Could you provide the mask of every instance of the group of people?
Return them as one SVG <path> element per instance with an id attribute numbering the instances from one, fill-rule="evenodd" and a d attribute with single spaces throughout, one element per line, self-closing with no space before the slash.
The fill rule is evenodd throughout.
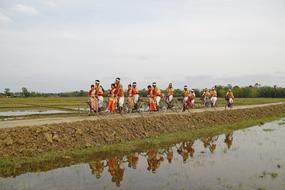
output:
<path id="1" fill-rule="evenodd" d="M 173 107 L 173 103 L 174 89 L 172 83 L 169 84 L 166 90 L 166 95 L 162 93 L 161 89 L 157 85 L 155 81 L 152 84 L 147 86 L 148 94 L 148 100 L 149 111 L 153 112 L 160 110 L 160 103 L 161 99 L 164 99 L 169 109 Z M 112 83 L 108 92 L 108 96 L 107 111 L 113 113 L 117 112 L 122 113 L 125 99 L 125 95 L 123 86 L 120 78 L 116 78 L 114 83 Z M 90 112 L 100 112 L 103 110 L 104 94 L 105 91 L 101 84 L 99 80 L 95 80 L 95 86 L 93 83 L 88 93 L 89 99 L 88 103 L 90 107 Z M 136 81 L 128 85 L 127 94 L 127 112 L 137 111 L 139 108 L 139 90 Z M 194 108 L 196 95 L 194 89 L 189 89 L 187 85 L 185 85 L 182 94 L 182 99 L 183 111 L 184 111 L 190 108 Z M 217 99 L 217 92 L 214 87 L 210 90 L 206 88 L 203 92 L 202 97 L 202 101 L 205 107 L 209 107 L 210 104 L 212 107 L 216 107 Z M 225 98 L 228 103 L 227 107 L 232 107 L 234 98 L 233 93 L 230 88 L 227 93 Z"/>

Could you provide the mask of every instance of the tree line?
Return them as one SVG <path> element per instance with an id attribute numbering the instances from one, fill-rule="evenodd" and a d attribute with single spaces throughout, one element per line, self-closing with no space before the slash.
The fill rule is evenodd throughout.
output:
<path id="1" fill-rule="evenodd" d="M 256 98 L 260 97 L 269 98 L 285 98 L 285 88 L 283 87 L 271 86 L 261 86 L 260 84 L 256 83 L 256 84 L 252 86 L 252 85 L 245 87 L 233 86 L 229 85 L 225 86 L 220 85 L 216 85 L 215 88 L 219 97 L 224 97 L 228 89 L 231 88 L 233 92 L 235 97 L 240 98 Z M 23 87 L 20 92 L 11 92 L 10 88 L 5 88 L 3 93 L 0 93 L 0 96 L 5 97 L 86 97 L 87 95 L 87 91 L 82 90 L 69 92 L 51 93 L 45 93 L 30 91 L 25 87 Z M 181 97 L 182 91 L 182 89 L 175 89 L 174 92 L 174 97 Z M 147 97 L 148 92 L 147 89 L 142 89 L 139 93 L 141 97 Z M 201 97 L 202 92 L 203 94 L 203 89 L 194 89 L 197 97 Z M 165 95 L 167 91 L 162 89 L 162 91 Z M 108 93 L 109 92 L 104 91 L 106 97 Z"/>

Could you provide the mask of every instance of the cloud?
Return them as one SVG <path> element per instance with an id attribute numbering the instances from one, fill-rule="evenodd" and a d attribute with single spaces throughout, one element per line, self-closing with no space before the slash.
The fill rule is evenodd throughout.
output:
<path id="1" fill-rule="evenodd" d="M 57 5 L 55 2 L 51 1 L 44 1 L 44 3 L 43 1 L 44 5 L 51 7 L 56 7 Z"/>
<path id="2" fill-rule="evenodd" d="M 14 8 L 11 9 L 18 12 L 29 14 L 32 15 L 36 15 L 40 12 L 34 8 L 34 7 L 26 5 L 21 4 L 17 4 Z"/>
<path id="3" fill-rule="evenodd" d="M 11 18 L 0 12 L 0 23 L 8 23 L 13 22 Z"/>

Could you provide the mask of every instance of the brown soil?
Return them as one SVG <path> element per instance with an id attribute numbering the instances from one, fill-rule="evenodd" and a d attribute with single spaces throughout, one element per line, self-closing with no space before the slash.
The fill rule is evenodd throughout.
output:
<path id="1" fill-rule="evenodd" d="M 118 117 L 110 119 L 106 117 L 101 119 L 80 121 L 65 123 L 56 123 L 37 126 L 28 126 L 8 128 L 4 128 L 0 129 L 0 157 L 4 158 L 24 156 L 35 156 L 44 152 L 51 151 L 60 151 L 65 150 L 86 148 L 86 147 L 117 143 L 154 136 L 164 133 L 173 132 L 209 126 L 213 126 L 219 124 L 225 124 L 250 119 L 276 115 L 285 112 L 285 104 L 278 104 L 280 105 L 260 106 L 253 108 L 217 111 L 206 111 L 194 113 L 150 114 L 147 116 L 142 115 L 139 117 Z"/>

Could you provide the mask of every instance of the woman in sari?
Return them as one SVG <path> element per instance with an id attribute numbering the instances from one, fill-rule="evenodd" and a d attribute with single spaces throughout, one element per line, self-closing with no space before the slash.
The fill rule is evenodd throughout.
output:
<path id="1" fill-rule="evenodd" d="M 109 98 L 108 102 L 108 106 L 107 106 L 109 111 L 112 113 L 115 113 L 116 111 L 117 99 L 115 95 L 115 89 L 116 91 L 115 86 L 115 84 L 113 84 L 115 83 L 111 84 L 111 89 L 109 91 L 109 95 L 108 93 Z"/>
<path id="2" fill-rule="evenodd" d="M 89 100 L 88 103 L 90 107 L 90 113 L 95 112 L 97 112 L 98 108 L 98 103 L 97 99 L 95 95 L 95 86 L 93 85 L 91 85 L 91 88 L 88 93 Z"/>
<path id="3" fill-rule="evenodd" d="M 149 111 L 151 112 L 152 111 L 156 111 L 157 109 L 154 95 L 153 94 L 153 87 L 149 85 L 148 87 L 148 91 L 149 103 Z"/>

